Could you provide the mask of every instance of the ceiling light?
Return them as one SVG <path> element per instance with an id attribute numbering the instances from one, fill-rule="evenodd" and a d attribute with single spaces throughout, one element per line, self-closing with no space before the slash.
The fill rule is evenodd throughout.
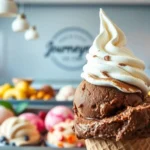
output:
<path id="1" fill-rule="evenodd" d="M 37 31 L 35 26 L 31 27 L 25 32 L 25 39 L 28 40 L 34 40 L 39 38 L 39 35 Z"/>
<path id="2" fill-rule="evenodd" d="M 0 17 L 11 17 L 16 16 L 18 9 L 16 3 L 15 4 L 14 0 L 0 0 Z"/>
<path id="3" fill-rule="evenodd" d="M 18 15 L 16 19 L 13 21 L 12 26 L 12 30 L 15 32 L 21 32 L 26 31 L 29 27 L 29 25 L 26 19 L 26 16 L 23 14 L 19 15 Z"/>

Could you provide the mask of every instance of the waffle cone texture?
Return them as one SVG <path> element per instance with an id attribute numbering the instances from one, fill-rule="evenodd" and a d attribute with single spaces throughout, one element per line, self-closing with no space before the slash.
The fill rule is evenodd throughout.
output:
<path id="1" fill-rule="evenodd" d="M 133 140 L 127 141 L 120 141 L 116 142 L 109 140 L 91 139 L 87 139 L 86 141 L 86 144 L 87 150 L 150 150 L 150 138 L 146 138 L 148 139 Z"/>

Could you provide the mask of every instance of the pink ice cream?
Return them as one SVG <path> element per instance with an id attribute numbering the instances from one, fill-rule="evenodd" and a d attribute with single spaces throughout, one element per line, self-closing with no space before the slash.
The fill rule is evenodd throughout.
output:
<path id="1" fill-rule="evenodd" d="M 5 106 L 0 106 L 0 124 L 1 124 L 7 119 L 14 116 L 14 113 L 10 110 L 4 107 Z"/>
<path id="2" fill-rule="evenodd" d="M 22 114 L 18 117 L 25 119 L 29 121 L 34 125 L 36 126 L 39 132 L 44 132 L 45 130 L 44 121 L 37 115 L 33 113 L 25 113 L 23 114 Z"/>
<path id="3" fill-rule="evenodd" d="M 68 107 L 62 106 L 57 106 L 55 107 L 48 112 L 45 119 L 45 126 L 48 131 L 52 128 L 53 128 L 53 126 L 61 122 L 63 122 L 68 119 L 74 120 L 73 113 Z"/>

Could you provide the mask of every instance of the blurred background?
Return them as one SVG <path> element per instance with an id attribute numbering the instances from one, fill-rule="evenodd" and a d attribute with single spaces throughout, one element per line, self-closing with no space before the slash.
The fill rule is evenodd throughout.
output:
<path id="1" fill-rule="evenodd" d="M 2 149 L 8 150 L 9 145 L 11 150 L 16 150 L 15 146 L 19 146 L 19 150 L 35 150 L 35 146 L 43 146 L 37 149 L 44 150 L 56 148 L 71 148 L 67 150 L 78 150 L 85 147 L 84 140 L 78 140 L 72 129 L 74 121 L 74 115 L 72 109 L 73 108 L 75 114 L 78 114 L 77 104 L 73 105 L 74 95 L 77 87 L 81 81 L 81 75 L 83 66 L 86 62 L 85 54 L 86 55 L 95 38 L 99 33 L 100 28 L 99 9 L 102 8 L 106 13 L 124 32 L 127 38 L 127 47 L 138 57 L 144 61 L 146 65 L 146 73 L 150 76 L 150 19 L 150 0 L 15 0 L 0 0 L 0 127 L 0 146 L 4 146 Z M 92 108 L 91 112 L 96 110 L 99 106 L 89 101 L 89 108 Z M 117 109 L 119 113 L 125 109 L 121 104 Z M 82 89 L 85 93 L 81 99 L 86 99 L 86 92 Z M 82 101 L 78 108 L 82 109 L 83 106 Z M 108 102 L 105 100 L 103 104 L 107 106 Z M 31 138 L 36 139 L 29 143 Z M 79 117 L 83 117 L 81 114 L 79 113 Z M 16 120 L 14 124 L 10 122 Z M 85 118 L 90 120 L 93 118 Z M 24 120 L 28 120 L 27 124 Z M 92 127 L 92 132 L 95 132 Z M 93 102 L 94 96 L 91 100 Z M 27 146 L 33 146 L 32 148 Z M 148 95 L 150 96 L 150 91 Z"/>
<path id="2" fill-rule="evenodd" d="M 150 53 L 149 49 L 150 33 L 150 8 L 149 1 L 143 0 L 142 2 L 133 0 L 131 1 L 125 0 L 121 1 L 117 0 L 112 1 L 102 0 L 88 1 L 90 0 L 60 0 L 17 0 L 18 8 L 18 13 L 24 13 L 31 25 L 36 25 L 39 35 L 40 35 L 38 39 L 34 41 L 26 41 L 24 38 L 24 33 L 16 33 L 12 31 L 11 26 L 12 23 L 15 18 L 0 18 L 0 83 L 10 82 L 13 77 L 30 78 L 35 79 L 34 85 L 37 87 L 43 84 L 50 84 L 55 88 L 59 88 L 67 84 L 78 85 L 81 80 L 80 74 L 81 74 L 83 65 L 86 63 L 85 55 L 87 52 L 95 37 L 99 32 L 99 9 L 102 7 L 107 14 L 125 33 L 127 37 L 127 46 L 139 57 L 145 61 L 147 74 L 150 74 L 150 66 L 149 59 Z"/>

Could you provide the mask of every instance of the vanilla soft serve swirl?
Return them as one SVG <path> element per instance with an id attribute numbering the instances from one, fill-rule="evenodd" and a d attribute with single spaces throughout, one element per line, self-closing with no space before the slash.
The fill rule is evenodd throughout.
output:
<path id="1" fill-rule="evenodd" d="M 87 63 L 83 68 L 82 78 L 83 78 L 90 83 L 95 85 L 115 87 L 124 92 L 130 93 L 139 92 L 139 90 L 132 88 L 123 88 L 123 87 L 126 83 L 134 87 L 138 87 L 140 89 L 146 94 L 148 90 L 149 84 L 150 86 L 150 81 L 149 79 L 144 72 L 145 66 L 143 61 L 142 61 L 136 57 L 134 55 L 130 50 L 125 47 L 126 43 L 126 38 L 124 34 L 106 15 L 101 8 L 100 13 L 100 18 L 101 22 L 100 29 L 100 33 L 96 38 L 93 43 L 86 57 L 87 59 Z M 118 84 L 120 83 L 121 80 L 123 84 Z"/>

